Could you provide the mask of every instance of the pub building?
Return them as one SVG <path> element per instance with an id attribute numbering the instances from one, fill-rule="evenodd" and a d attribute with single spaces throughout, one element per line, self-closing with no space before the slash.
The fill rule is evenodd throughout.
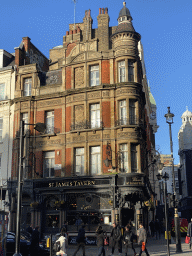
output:
<path id="1" fill-rule="evenodd" d="M 149 181 L 149 168 L 152 150 L 155 146 L 154 138 L 155 134 L 153 127 L 150 122 L 151 106 L 145 70 L 141 37 L 134 29 L 130 12 L 124 1 L 123 6 L 119 13 L 117 26 L 109 27 L 109 21 L 108 8 L 99 8 L 98 21 L 98 28 L 92 29 L 91 10 L 85 11 L 85 16 L 82 23 L 70 24 L 62 44 L 50 50 L 50 61 L 32 44 L 30 37 L 24 37 L 20 45 L 15 50 L 16 79 L 14 105 L 14 132 L 12 166 L 12 176 L 8 183 L 10 202 L 10 230 L 15 232 L 17 193 L 17 184 L 20 142 L 19 135 L 20 120 L 24 121 L 24 131 L 22 167 L 22 188 L 21 227 L 24 231 L 30 224 L 34 227 L 38 225 L 42 235 L 58 233 L 66 221 L 68 232 L 77 232 L 81 224 L 85 224 L 87 232 L 94 232 L 100 222 L 106 231 L 110 231 L 113 221 L 125 226 L 130 220 L 134 223 L 136 230 L 141 220 L 147 227 L 148 221 L 148 210 L 145 203 L 154 194 Z M 46 128 L 44 132 L 40 132 L 34 129 L 36 123 L 44 123 Z"/>

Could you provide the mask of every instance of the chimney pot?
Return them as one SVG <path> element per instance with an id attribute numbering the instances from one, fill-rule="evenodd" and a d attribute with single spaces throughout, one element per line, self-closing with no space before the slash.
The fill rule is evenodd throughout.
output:
<path id="1" fill-rule="evenodd" d="M 108 8 L 105 8 L 105 14 L 108 14 Z"/>
<path id="2" fill-rule="evenodd" d="M 66 35 L 69 35 L 69 31 L 66 31 Z"/>
<path id="3" fill-rule="evenodd" d="M 71 29 L 69 32 L 69 35 L 72 35 L 73 31 Z"/>
<path id="4" fill-rule="evenodd" d="M 101 8 L 99 8 L 99 14 L 101 14 Z"/>
<path id="5" fill-rule="evenodd" d="M 104 8 L 102 8 L 102 14 L 104 14 Z"/>

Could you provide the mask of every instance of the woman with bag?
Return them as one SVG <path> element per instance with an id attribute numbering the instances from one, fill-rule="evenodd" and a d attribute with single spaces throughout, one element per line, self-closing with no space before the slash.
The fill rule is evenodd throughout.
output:
<path id="1" fill-rule="evenodd" d="M 123 241 L 125 245 L 125 256 L 127 256 L 128 247 L 131 246 L 131 247 L 134 252 L 134 256 L 136 256 L 136 252 L 133 246 L 133 234 L 130 227 L 128 225 L 125 227 L 124 238 L 123 236 Z"/>
<path id="2" fill-rule="evenodd" d="M 60 242 L 60 249 L 57 253 L 56 251 L 56 255 L 67 256 L 66 249 L 66 244 L 67 240 L 66 229 L 63 227 L 61 230 L 61 235 L 57 241 L 56 240 L 56 244 L 58 242 Z"/>
<path id="3" fill-rule="evenodd" d="M 146 255 L 149 256 L 149 254 L 146 247 L 147 237 L 146 231 L 143 226 L 142 223 L 140 223 L 138 233 L 138 244 L 141 245 L 141 249 L 139 255 L 140 256 L 141 256 L 142 252 L 145 251 Z"/>
<path id="4" fill-rule="evenodd" d="M 188 225 L 188 227 L 187 236 L 190 237 L 186 239 L 189 240 L 188 244 L 189 242 L 189 247 L 191 250 L 192 238 L 192 218 L 191 221 Z"/>

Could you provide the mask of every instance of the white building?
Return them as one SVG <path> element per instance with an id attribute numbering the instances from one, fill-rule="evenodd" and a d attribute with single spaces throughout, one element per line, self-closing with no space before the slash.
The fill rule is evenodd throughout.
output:
<path id="1" fill-rule="evenodd" d="M 12 153 L 13 135 L 13 129 L 14 109 L 14 105 L 12 104 L 12 100 L 14 97 L 15 82 L 14 59 L 14 55 L 7 52 L 7 51 L 0 49 L 0 209 L 1 213 L 9 211 L 7 206 L 5 205 L 9 203 L 8 200 L 8 196 L 6 192 L 7 188 L 7 181 L 11 176 Z"/>

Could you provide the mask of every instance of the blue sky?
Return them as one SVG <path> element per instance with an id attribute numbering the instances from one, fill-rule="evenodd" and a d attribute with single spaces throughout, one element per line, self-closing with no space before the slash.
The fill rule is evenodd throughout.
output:
<path id="1" fill-rule="evenodd" d="M 142 42 L 144 49 L 146 70 L 152 93 L 156 101 L 157 107 L 157 117 L 159 129 L 156 135 L 156 144 L 162 154 L 170 154 L 169 133 L 168 125 L 166 124 L 164 116 L 167 112 L 167 107 L 170 106 L 171 112 L 175 114 L 174 123 L 172 126 L 173 138 L 173 146 L 175 163 L 179 163 L 178 150 L 178 132 L 181 125 L 181 115 L 186 109 L 186 105 L 192 111 L 191 89 L 192 71 L 192 0 L 127 0 L 127 6 L 131 13 L 133 20 L 133 25 L 136 31 L 141 34 Z M 49 58 L 49 49 L 55 46 L 62 44 L 62 39 L 69 27 L 68 24 L 73 22 L 74 17 L 73 0 L 35 0 L 31 1 L 27 0 L 7 0 L 1 1 L 0 12 L 0 25 L 1 29 L 0 42 L 0 49 L 4 49 L 10 52 L 14 52 L 14 48 L 20 45 L 22 37 L 29 36 L 33 44 Z M 97 17 L 100 8 L 108 7 L 108 11 L 110 18 L 110 26 L 116 26 L 119 12 L 123 5 L 123 0 L 99 0 L 95 1 L 87 0 L 78 0 L 76 7 L 76 22 L 82 22 L 86 10 L 91 9 L 91 15 L 93 19 L 93 28 L 97 27 Z"/>

